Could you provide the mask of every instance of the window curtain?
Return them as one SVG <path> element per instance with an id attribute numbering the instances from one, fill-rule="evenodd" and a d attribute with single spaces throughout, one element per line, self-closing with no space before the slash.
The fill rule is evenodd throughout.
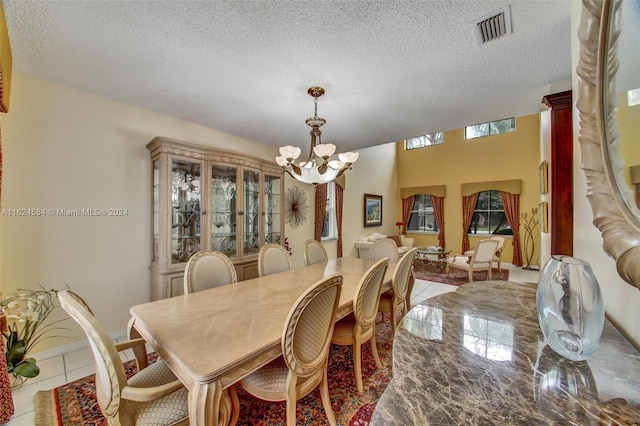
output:
<path id="1" fill-rule="evenodd" d="M 12 57 L 3 4 L 0 1 L 0 112 L 7 113 L 9 108 L 9 94 L 11 86 Z M 15 411 L 12 397 L 11 384 L 7 367 L 5 351 L 5 343 L 3 335 L 6 329 L 6 317 L 1 307 L 0 310 L 0 424 L 7 423 Z M 0 141 L 0 206 L 1 208 L 2 182 L 2 156 L 1 139 Z"/>
<path id="2" fill-rule="evenodd" d="M 412 195 L 402 199 L 402 220 L 404 225 L 402 234 L 406 236 L 408 222 L 409 222 L 414 202 L 414 195 Z"/>
<path id="3" fill-rule="evenodd" d="M 471 223 L 474 213 L 479 193 L 474 193 L 467 196 L 462 196 L 463 222 L 462 224 L 463 228 L 463 234 L 462 249 L 461 253 L 468 251 L 470 247 L 468 232 L 467 232 Z"/>
<path id="4" fill-rule="evenodd" d="M 2 334 L 6 332 L 6 317 L 1 307 L 0 308 L 0 424 L 7 423 L 14 413 L 14 405 L 12 395 L 11 384 L 6 363 L 5 346 L 4 338 Z M 2 157 L 1 140 L 0 142 L 0 207 L 1 205 L 2 171 Z M 2 92 L 2 78 L 0 73 L 0 97 Z"/>
<path id="5" fill-rule="evenodd" d="M 512 194 L 507 192 L 499 191 L 500 198 L 504 209 L 506 218 L 513 232 L 513 253 L 512 264 L 518 266 L 522 266 L 521 247 L 519 232 L 520 223 L 519 198 L 519 194 Z"/>
<path id="6" fill-rule="evenodd" d="M 338 238 L 337 243 L 337 257 L 339 258 L 343 256 L 342 243 L 342 227 L 343 205 L 343 194 L 344 190 L 343 187 L 336 183 L 335 187 L 335 191 L 336 201 L 335 200 L 336 208 L 336 218 L 337 234 Z"/>
<path id="7" fill-rule="evenodd" d="M 322 232 L 326 210 L 327 184 L 323 184 L 321 185 L 317 185 L 315 189 L 315 204 L 314 227 L 314 237 L 317 241 L 321 241 L 322 236 Z"/>
<path id="8" fill-rule="evenodd" d="M 439 230 L 438 239 L 440 248 L 441 247 L 444 249 L 446 247 L 445 242 L 444 204 L 444 197 L 440 197 L 432 195 L 430 195 L 431 200 L 434 212 L 435 219 Z"/>

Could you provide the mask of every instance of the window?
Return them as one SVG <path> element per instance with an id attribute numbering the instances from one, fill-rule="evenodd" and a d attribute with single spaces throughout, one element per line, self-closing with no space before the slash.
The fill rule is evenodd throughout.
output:
<path id="1" fill-rule="evenodd" d="M 432 204 L 430 194 L 416 194 L 414 197 L 414 202 L 413 206 L 407 227 L 407 231 L 416 232 L 438 232 L 438 227 L 436 222 Z"/>
<path id="2" fill-rule="evenodd" d="M 486 136 L 515 131 L 515 118 L 510 118 L 488 122 L 465 127 L 465 140 Z"/>
<path id="3" fill-rule="evenodd" d="M 419 148 L 439 144 L 443 144 L 444 140 L 443 132 L 437 132 L 411 138 L 405 139 L 405 149 L 407 150 Z"/>
<path id="4" fill-rule="evenodd" d="M 499 195 L 499 191 L 493 190 L 487 191 L 480 191 L 471 224 L 467 232 L 470 234 L 482 234 L 489 235 L 493 234 L 508 235 L 513 235 L 512 231 L 506 217 L 502 203 Z"/>
<path id="5" fill-rule="evenodd" d="M 327 191 L 326 210 L 325 212 L 323 228 L 321 236 L 322 241 L 328 240 L 337 239 L 336 210 L 335 182 L 328 182 L 327 185 Z"/>

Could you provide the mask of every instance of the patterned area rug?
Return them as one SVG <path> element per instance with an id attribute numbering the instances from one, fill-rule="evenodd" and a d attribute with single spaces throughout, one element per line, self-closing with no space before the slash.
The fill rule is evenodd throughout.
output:
<path id="1" fill-rule="evenodd" d="M 417 279 L 453 285 L 459 286 L 469 282 L 468 272 L 463 270 L 455 269 L 451 268 L 448 276 L 445 270 L 439 271 L 431 264 L 426 263 L 421 260 L 416 260 L 414 263 L 414 274 Z M 505 269 L 499 272 L 497 268 L 492 268 L 492 280 L 502 280 L 507 281 L 509 277 L 509 271 Z M 473 281 L 483 281 L 487 280 L 487 271 L 477 271 L 473 273 Z"/>
<path id="2" fill-rule="evenodd" d="M 379 356 L 383 365 L 382 369 L 376 369 L 375 362 L 369 344 L 363 345 L 363 379 L 365 391 L 358 396 L 353 369 L 352 347 L 332 345 L 329 360 L 329 389 L 333 409 L 338 425 L 361 426 L 368 425 L 376 403 L 389 382 L 391 375 L 391 348 L 392 336 L 388 315 L 384 322 L 378 322 L 376 329 Z M 38 392 L 35 397 L 36 425 L 65 425 L 100 426 L 106 424 L 95 398 L 95 376 L 91 375 L 52 390 Z M 264 426 L 281 425 L 285 423 L 285 403 L 263 401 L 253 397 L 239 388 L 238 393 L 241 407 L 238 425 Z M 299 424 L 310 425 L 328 425 L 318 388 L 297 402 L 297 419 Z M 137 371 L 134 360 L 124 363 L 128 378 Z M 150 353 L 150 361 L 156 361 L 156 355 Z M 380 313 L 377 320 L 382 321 Z"/>

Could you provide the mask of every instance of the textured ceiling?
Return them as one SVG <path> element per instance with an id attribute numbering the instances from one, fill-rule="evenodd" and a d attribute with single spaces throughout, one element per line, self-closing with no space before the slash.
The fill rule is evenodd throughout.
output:
<path id="1" fill-rule="evenodd" d="M 313 114 L 313 99 L 306 94 L 307 87 L 321 84 L 327 92 L 318 102 L 318 114 L 328 120 L 323 129 L 323 141 L 337 143 L 340 151 L 376 145 L 421 134 L 458 128 L 470 124 L 543 111 L 542 98 L 554 86 L 571 80 L 571 1 L 524 0 L 334 1 L 279 0 L 265 1 L 42 1 L 4 0 L 15 71 L 94 93 L 275 146 L 290 144 L 307 147 L 310 139 L 304 120 Z M 511 9 L 513 33 L 481 46 L 476 42 L 471 22 L 509 5 Z"/>

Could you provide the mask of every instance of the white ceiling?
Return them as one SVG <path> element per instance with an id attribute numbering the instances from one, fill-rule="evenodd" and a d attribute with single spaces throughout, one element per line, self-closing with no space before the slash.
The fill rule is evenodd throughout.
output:
<path id="1" fill-rule="evenodd" d="M 275 146 L 290 144 L 306 147 L 310 140 L 304 120 L 313 115 L 313 100 L 305 91 L 312 85 L 324 86 L 327 94 L 319 100 L 318 114 L 328 120 L 323 129 L 323 141 L 336 143 L 340 151 L 376 145 L 421 134 L 458 128 L 470 124 L 543 111 L 542 98 L 555 86 L 571 80 L 571 0 L 412 0 L 384 0 L 160 1 L 42 1 L 4 0 L 15 71 L 94 93 Z M 510 4 L 513 33 L 481 46 L 476 42 L 471 22 L 500 9 Z"/>

